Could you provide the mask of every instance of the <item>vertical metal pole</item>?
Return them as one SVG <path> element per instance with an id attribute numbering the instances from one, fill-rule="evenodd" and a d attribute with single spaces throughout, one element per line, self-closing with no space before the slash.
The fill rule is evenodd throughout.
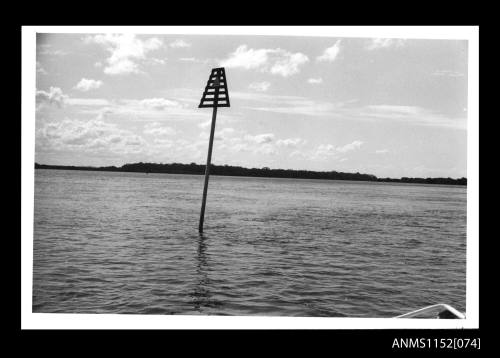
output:
<path id="1" fill-rule="evenodd" d="M 199 225 L 199 233 L 203 232 L 204 215 L 205 211 L 206 200 L 209 178 L 211 161 L 214 133 L 216 121 L 217 108 L 218 94 L 218 88 L 216 88 L 215 93 L 214 100 L 213 115 L 212 119 L 210 136 L 206 168 L 203 195 Z"/>

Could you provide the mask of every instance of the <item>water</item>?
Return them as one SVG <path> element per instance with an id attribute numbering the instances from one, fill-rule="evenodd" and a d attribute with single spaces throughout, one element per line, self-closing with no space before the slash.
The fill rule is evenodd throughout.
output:
<path id="1" fill-rule="evenodd" d="M 203 185 L 203 176 L 52 170 L 35 170 L 33 284 L 33 312 L 167 314 L 363 317 L 390 317 L 435 303 L 447 303 L 465 312 L 466 220 L 466 188 L 453 186 L 262 178 L 210 177 L 204 235 L 200 237 L 197 230 Z"/>

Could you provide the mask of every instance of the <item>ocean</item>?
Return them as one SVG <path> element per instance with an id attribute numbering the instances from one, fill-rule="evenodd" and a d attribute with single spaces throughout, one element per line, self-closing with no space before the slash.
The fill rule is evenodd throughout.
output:
<path id="1" fill-rule="evenodd" d="M 448 303 L 464 313 L 466 285 L 466 187 L 456 186 L 367 182 L 210 176 L 203 236 L 197 232 L 203 187 L 203 175 L 155 174 L 37 169 L 35 174 L 33 261 L 33 312 L 58 313 L 117 313 L 126 314 L 345 317 L 391 317 L 432 304 Z"/>

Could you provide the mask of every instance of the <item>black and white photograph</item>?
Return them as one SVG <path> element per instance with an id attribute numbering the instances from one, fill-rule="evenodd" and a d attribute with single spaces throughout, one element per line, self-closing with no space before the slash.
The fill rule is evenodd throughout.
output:
<path id="1" fill-rule="evenodd" d="M 457 28 L 403 27 L 155 27 L 29 26 L 23 28 L 23 157 L 22 298 L 23 326 L 78 327 L 79 317 L 89 317 L 82 328 L 147 326 L 154 315 L 155 327 L 254 328 L 473 328 L 478 326 L 478 138 L 478 27 Z"/>

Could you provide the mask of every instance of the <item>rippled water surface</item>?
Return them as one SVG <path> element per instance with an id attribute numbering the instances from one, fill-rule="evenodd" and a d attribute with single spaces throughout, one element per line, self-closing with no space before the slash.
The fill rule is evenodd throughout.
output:
<path id="1" fill-rule="evenodd" d="M 36 169 L 35 176 L 33 283 L 33 312 L 236 315 L 366 317 L 389 317 L 435 303 L 447 303 L 465 312 L 466 188 L 436 185 L 415 185 L 338 181 L 210 176 L 204 236 L 199 236 L 197 231 L 204 177 L 184 175 L 46 170 Z"/>

